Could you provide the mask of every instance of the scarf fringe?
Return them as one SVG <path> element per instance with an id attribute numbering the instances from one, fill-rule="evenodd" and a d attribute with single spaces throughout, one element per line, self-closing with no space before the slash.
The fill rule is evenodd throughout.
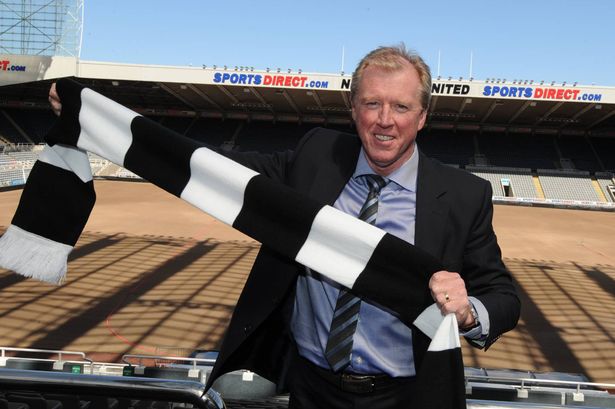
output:
<path id="1" fill-rule="evenodd" d="M 64 281 L 67 270 L 67 258 L 73 247 L 65 244 L 56 242 L 24 230 L 14 225 L 10 225 L 0 240 L 0 265 L 23 276 L 58 285 Z"/>

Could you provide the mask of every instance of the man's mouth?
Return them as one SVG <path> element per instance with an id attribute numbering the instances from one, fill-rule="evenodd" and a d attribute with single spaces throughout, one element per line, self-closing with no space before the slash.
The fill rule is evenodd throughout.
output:
<path id="1" fill-rule="evenodd" d="M 391 137 L 393 136 L 379 134 L 375 134 L 376 139 L 378 139 L 380 141 L 389 141 L 395 138 Z"/>

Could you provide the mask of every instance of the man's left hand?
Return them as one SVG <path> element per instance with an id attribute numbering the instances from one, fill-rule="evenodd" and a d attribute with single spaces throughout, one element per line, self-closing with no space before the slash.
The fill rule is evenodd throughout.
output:
<path id="1" fill-rule="evenodd" d="M 471 304 L 468 297 L 465 282 L 457 272 L 439 271 L 432 275 L 429 282 L 429 286 L 432 297 L 444 315 L 451 313 L 455 313 L 460 329 L 465 329 L 470 328 L 476 323 L 471 312 Z"/>

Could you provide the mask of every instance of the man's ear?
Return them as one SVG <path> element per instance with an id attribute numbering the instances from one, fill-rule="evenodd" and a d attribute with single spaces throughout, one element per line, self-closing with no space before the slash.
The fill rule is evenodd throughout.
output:
<path id="1" fill-rule="evenodd" d="M 354 122 L 356 122 L 356 117 L 355 106 L 352 100 L 351 99 L 350 105 L 351 103 L 351 115 Z"/>
<path id="2" fill-rule="evenodd" d="M 423 109 L 420 115 L 418 127 L 418 130 L 421 130 L 424 126 L 426 122 L 427 116 L 427 110 L 425 109 Z"/>

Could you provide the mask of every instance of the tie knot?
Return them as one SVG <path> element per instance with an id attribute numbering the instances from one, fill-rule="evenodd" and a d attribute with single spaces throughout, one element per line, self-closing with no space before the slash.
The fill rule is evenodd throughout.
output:
<path id="1" fill-rule="evenodd" d="M 367 181 L 369 188 L 369 192 L 372 194 L 379 194 L 380 190 L 388 184 L 389 180 L 381 176 L 374 174 L 366 174 L 365 177 Z"/>

